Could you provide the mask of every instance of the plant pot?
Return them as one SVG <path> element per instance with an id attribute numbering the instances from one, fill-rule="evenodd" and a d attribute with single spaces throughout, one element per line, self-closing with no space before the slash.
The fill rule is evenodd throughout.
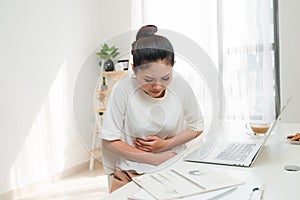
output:
<path id="1" fill-rule="evenodd" d="M 108 59 L 104 64 L 104 70 L 107 71 L 113 71 L 114 69 L 114 64 L 112 60 L 110 59 Z"/>

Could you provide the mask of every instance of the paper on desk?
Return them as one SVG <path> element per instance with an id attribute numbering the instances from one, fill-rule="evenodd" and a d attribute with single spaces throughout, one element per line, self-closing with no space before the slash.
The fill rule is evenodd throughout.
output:
<path id="1" fill-rule="evenodd" d="M 203 168 L 192 166 L 186 166 L 183 168 L 178 168 L 167 169 L 153 173 L 146 174 L 142 176 L 132 178 L 134 182 L 141 187 L 155 198 L 161 200 L 177 199 L 197 194 L 204 193 L 211 191 L 230 187 L 239 185 L 243 183 L 242 181 L 236 179 L 215 171 L 206 167 L 201 167 Z"/>
<path id="2" fill-rule="evenodd" d="M 254 182 L 250 182 L 244 184 L 237 187 L 233 187 L 222 189 L 217 190 L 187 197 L 174 199 L 175 200 L 227 200 L 239 200 L 243 199 L 260 200 L 262 196 L 263 192 L 263 185 L 260 183 Z M 152 196 L 148 193 L 148 192 L 141 188 L 138 192 L 127 198 L 130 200 L 157 200 Z M 233 188 L 237 188 L 230 193 L 229 193 Z M 257 190 L 253 191 L 254 188 L 260 188 Z"/>
<path id="3" fill-rule="evenodd" d="M 188 197 L 173 199 L 176 200 L 208 200 L 206 199 L 211 198 L 229 190 L 233 188 L 225 188 L 227 189 L 223 189 L 215 191 L 204 193 L 198 195 L 188 196 Z M 130 200 L 157 200 L 146 191 L 145 190 L 141 188 L 137 193 L 127 198 Z"/>

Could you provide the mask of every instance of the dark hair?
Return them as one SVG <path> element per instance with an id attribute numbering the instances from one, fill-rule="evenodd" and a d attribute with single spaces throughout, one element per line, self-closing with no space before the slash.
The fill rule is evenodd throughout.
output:
<path id="1" fill-rule="evenodd" d="M 150 62 L 154 62 L 160 60 L 165 60 L 169 64 L 174 65 L 174 52 L 173 47 L 172 45 L 168 39 L 164 37 L 159 35 L 154 35 L 157 31 L 157 27 L 154 25 L 147 25 L 140 28 L 136 36 L 136 40 L 132 44 L 132 48 L 131 52 L 133 56 L 133 63 L 135 67 L 137 67 Z"/>

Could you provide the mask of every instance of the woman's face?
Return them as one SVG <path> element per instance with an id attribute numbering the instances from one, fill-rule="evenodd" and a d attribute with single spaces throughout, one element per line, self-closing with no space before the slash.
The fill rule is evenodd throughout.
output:
<path id="1" fill-rule="evenodd" d="M 142 90 L 146 93 L 152 97 L 157 98 L 163 97 L 164 96 L 166 87 L 171 83 L 172 79 L 172 67 L 170 64 L 166 64 L 167 62 L 163 60 L 157 60 L 159 61 L 145 64 L 148 66 L 143 69 L 138 69 L 135 73 L 137 80 L 140 85 Z"/>

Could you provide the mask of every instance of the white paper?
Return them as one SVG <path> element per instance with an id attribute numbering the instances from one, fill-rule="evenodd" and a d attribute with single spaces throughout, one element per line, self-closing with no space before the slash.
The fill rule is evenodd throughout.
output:
<path id="1" fill-rule="evenodd" d="M 146 174 L 145 175 L 133 178 L 134 182 L 145 190 L 155 198 L 161 200 L 175 199 L 211 191 L 234 186 L 242 184 L 243 182 L 210 169 L 206 168 L 184 167 L 186 168 L 180 168 L 166 169 L 158 172 Z"/>
<path id="2" fill-rule="evenodd" d="M 243 184 L 236 187 L 232 187 L 213 191 L 195 195 L 192 195 L 187 197 L 174 199 L 175 200 L 206 200 L 211 199 L 230 200 L 239 200 L 243 199 L 260 200 L 262 196 L 263 192 L 263 186 L 261 183 L 253 182 L 249 182 L 244 184 Z M 128 197 L 128 199 L 133 200 L 157 200 L 153 196 L 148 193 L 148 192 L 141 188 L 138 192 Z M 214 198 L 233 189 L 234 188 L 236 188 L 233 192 L 226 194 L 220 198 Z M 257 190 L 253 191 L 254 189 L 255 188 L 260 188 Z"/>

